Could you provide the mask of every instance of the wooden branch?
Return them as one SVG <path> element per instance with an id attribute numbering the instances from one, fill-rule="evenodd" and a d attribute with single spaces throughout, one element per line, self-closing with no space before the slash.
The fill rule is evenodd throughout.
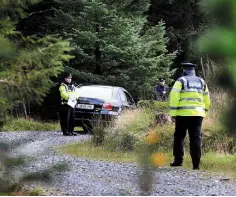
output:
<path id="1" fill-rule="evenodd" d="M 0 79 L 0 83 L 7 83 L 7 80 L 4 80 Z"/>
<path id="2" fill-rule="evenodd" d="M 29 15 L 40 14 L 45 12 L 55 10 L 52 8 L 50 9 L 48 9 L 40 11 L 30 13 Z"/>
<path id="3" fill-rule="evenodd" d="M 20 86 L 18 85 L 12 81 L 9 81 L 5 79 L 0 79 L 0 84 L 5 84 L 11 86 Z"/>

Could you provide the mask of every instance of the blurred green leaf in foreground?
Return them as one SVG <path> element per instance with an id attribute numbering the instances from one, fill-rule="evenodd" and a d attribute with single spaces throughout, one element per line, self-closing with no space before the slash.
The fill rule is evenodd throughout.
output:
<path id="1" fill-rule="evenodd" d="M 236 133 L 236 126 L 235 122 L 236 110 L 236 103 L 234 102 L 236 97 L 236 0 L 210 0 L 208 1 L 204 1 L 203 8 L 208 10 L 210 15 L 215 23 L 210 31 L 201 37 L 198 42 L 199 48 L 201 52 L 209 54 L 211 58 L 217 61 L 222 65 L 224 65 L 221 73 L 218 77 L 218 81 L 220 86 L 229 91 L 232 97 L 231 101 L 229 104 L 229 109 L 228 114 L 226 119 L 225 117 L 225 123 L 228 127 L 230 132 L 235 135 Z"/>

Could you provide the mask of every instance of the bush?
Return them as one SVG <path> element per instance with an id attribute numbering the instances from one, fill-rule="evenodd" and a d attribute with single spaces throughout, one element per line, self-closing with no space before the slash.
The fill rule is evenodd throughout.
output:
<path id="1" fill-rule="evenodd" d="M 138 107 L 143 108 L 147 108 L 158 112 L 167 113 L 169 110 L 169 102 L 164 102 L 152 100 L 140 100 L 138 103 Z"/>
<path id="2" fill-rule="evenodd" d="M 133 135 L 126 133 L 124 133 L 121 138 L 121 150 L 124 151 L 132 151 L 134 150 L 134 146 L 136 141 L 135 137 Z"/>
<path id="3" fill-rule="evenodd" d="M 134 135 L 138 135 L 147 131 L 151 125 L 153 125 L 155 113 L 149 109 L 146 109 L 142 108 L 144 109 L 138 109 L 134 110 L 126 111 L 120 116 L 116 119 L 112 125 L 106 129 L 107 131 L 105 132 L 109 133 L 113 133 L 117 135 L 125 133 L 133 134 Z"/>
<path id="4" fill-rule="evenodd" d="M 102 125 L 98 126 L 97 126 L 93 128 L 93 133 L 92 142 L 95 146 L 99 146 L 103 145 L 105 138 L 105 127 Z"/>
<path id="5" fill-rule="evenodd" d="M 104 144 L 109 150 L 114 151 L 129 151 L 134 150 L 140 146 L 143 142 L 147 133 L 151 130 L 157 132 L 159 137 L 159 141 L 154 145 L 151 148 L 156 151 L 168 152 L 172 152 L 174 128 L 174 124 L 169 124 L 159 125 L 155 124 L 155 117 L 156 111 L 163 112 L 167 112 L 169 107 L 168 102 L 151 101 L 145 100 L 141 100 L 138 104 L 139 108 L 134 110 L 127 111 L 125 112 L 115 120 L 113 124 L 106 128 L 102 136 L 102 140 L 104 140 Z M 222 111 L 214 109 L 212 109 L 204 120 L 202 128 L 202 150 L 203 154 L 210 152 L 227 153 L 236 153 L 236 141 L 228 134 L 226 128 L 221 124 L 218 114 Z M 189 152 L 189 139 L 187 134 L 185 141 L 185 145 L 186 153 Z"/>
<path id="6" fill-rule="evenodd" d="M 163 112 L 168 110 L 168 102 L 148 101 L 143 100 L 139 102 L 139 106 L 143 106 L 137 109 L 125 111 L 121 116 L 114 120 L 113 124 L 104 126 L 101 123 L 94 125 L 94 135 L 92 139 L 93 145 L 98 146 L 102 145 L 106 146 L 108 150 L 115 151 L 121 151 L 125 152 L 129 151 L 133 151 L 135 148 L 143 138 L 142 137 L 149 131 L 151 127 L 155 126 L 154 122 L 155 114 L 154 110 Z M 170 134 L 169 136 L 165 136 L 163 145 L 166 146 L 167 144 L 169 149 L 170 142 L 168 137 L 172 136 Z"/>
<path id="7" fill-rule="evenodd" d="M 126 111 L 120 116 L 116 119 L 114 120 L 113 124 L 105 124 L 105 125 L 101 123 L 94 125 L 94 135 L 92 139 L 92 144 L 96 146 L 99 146 L 104 145 L 108 150 L 113 151 L 119 151 L 126 152 L 133 151 L 135 147 L 135 143 L 139 141 L 138 140 L 136 136 L 138 136 L 142 133 L 143 133 L 153 124 L 154 114 L 149 111 L 151 110 L 139 109 L 135 109 L 137 110 Z"/>
<path id="8" fill-rule="evenodd" d="M 120 142 L 124 140 L 124 135 L 128 134 L 129 135 L 133 136 L 134 142 L 130 142 L 127 144 L 133 144 L 134 149 L 142 144 L 146 134 L 151 130 L 152 130 L 158 133 L 159 139 L 157 143 L 151 147 L 154 151 L 168 152 L 172 152 L 173 144 L 174 124 L 162 125 L 164 126 L 157 125 L 153 125 L 154 117 L 154 112 L 144 108 L 132 111 L 128 111 L 121 115 L 120 119 L 117 120 L 113 126 L 108 128 L 106 132 L 111 132 L 106 135 L 106 145 L 109 145 L 109 149 L 114 150 L 122 150 L 122 146 L 126 146 Z M 210 152 L 225 153 L 236 153 L 236 141 L 229 135 L 224 127 L 219 123 L 212 123 L 209 117 L 208 119 L 204 119 L 204 122 L 202 130 L 202 150 L 203 154 Z M 187 154 L 189 151 L 189 139 L 188 134 L 185 140 L 185 148 Z"/>
<path id="9" fill-rule="evenodd" d="M 231 154 L 235 154 L 236 152 L 236 140 L 232 137 L 224 130 L 220 130 L 222 129 L 219 130 L 215 132 L 211 132 L 210 135 L 203 135 L 203 143 L 202 150 L 203 148 L 203 153 L 212 152 L 222 153 L 226 154 L 230 153 Z"/>
<path id="10" fill-rule="evenodd" d="M 134 151 L 135 147 L 135 144 L 137 141 L 136 137 L 134 135 L 127 133 L 121 133 L 123 134 L 115 135 L 108 135 L 106 139 L 105 145 L 108 149 L 108 150 L 112 151 L 116 151 L 127 152 Z"/>

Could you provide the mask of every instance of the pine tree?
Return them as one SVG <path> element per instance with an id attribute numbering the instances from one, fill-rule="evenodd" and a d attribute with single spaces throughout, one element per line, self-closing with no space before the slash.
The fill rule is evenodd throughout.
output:
<path id="1" fill-rule="evenodd" d="M 171 50 L 178 50 L 179 52 L 177 56 L 177 62 L 190 61 L 200 62 L 200 56 L 198 52 L 196 47 L 195 42 L 199 35 L 200 35 L 213 24 L 213 20 L 209 18 L 207 14 L 209 10 L 205 10 L 199 9 L 199 5 L 206 2 L 201 0 L 161 0 L 159 1 L 155 0 L 151 0 L 151 5 L 149 11 L 149 21 L 152 23 L 157 24 L 160 20 L 164 20 L 166 24 L 167 30 L 167 34 L 170 39 L 168 46 Z"/>
<path id="2" fill-rule="evenodd" d="M 56 76 L 63 71 L 63 61 L 67 61 L 72 57 L 66 53 L 71 49 L 69 46 L 69 42 L 52 36 L 38 37 L 35 35 L 24 37 L 21 33 L 16 31 L 17 22 L 21 19 L 26 16 L 24 11 L 28 5 L 39 2 L 39 0 L 20 0 L 16 1 L 10 0 L 0 0 L 0 43 L 1 47 L 0 52 L 0 94 L 1 114 L 0 116 L 1 122 L 4 117 L 6 110 L 14 106 L 16 102 L 31 103 L 40 103 L 53 84 L 50 78 Z"/>
<path id="3" fill-rule="evenodd" d="M 58 31 L 64 38 L 71 38 L 71 44 L 74 49 L 73 54 L 76 58 L 71 61 L 71 67 L 80 70 L 76 72 L 85 78 L 81 79 L 80 76 L 76 76 L 80 80 L 96 82 L 93 80 L 98 78 L 100 82 L 123 86 L 127 88 L 131 91 L 137 90 L 137 88 L 143 89 L 147 85 L 150 91 L 157 78 L 161 76 L 168 77 L 169 67 L 176 53 L 169 54 L 166 48 L 166 44 L 168 40 L 165 36 L 165 28 L 164 23 L 160 21 L 158 25 L 150 27 L 147 21 L 145 14 L 149 6 L 149 0 L 143 0 L 136 1 L 128 0 L 117 1 L 107 0 L 55 0 L 61 5 L 59 9 L 55 10 L 56 16 L 51 22 L 58 27 Z"/>

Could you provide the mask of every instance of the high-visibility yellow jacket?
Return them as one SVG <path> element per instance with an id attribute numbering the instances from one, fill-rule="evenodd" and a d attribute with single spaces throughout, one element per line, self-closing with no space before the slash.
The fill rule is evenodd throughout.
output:
<path id="1" fill-rule="evenodd" d="M 173 116 L 198 116 L 205 117 L 210 106 L 210 99 L 209 95 L 208 88 L 204 80 L 199 77 L 198 77 L 194 75 L 190 76 L 185 76 L 178 79 L 175 83 L 171 91 L 170 96 L 170 115 Z"/>
<path id="2" fill-rule="evenodd" d="M 64 104 L 68 102 L 69 98 L 73 98 L 74 99 L 78 98 L 78 96 L 75 91 L 75 88 L 73 84 L 72 85 L 68 85 L 64 83 L 61 83 L 60 87 L 59 88 L 60 93 L 61 97 L 61 104 Z"/>

